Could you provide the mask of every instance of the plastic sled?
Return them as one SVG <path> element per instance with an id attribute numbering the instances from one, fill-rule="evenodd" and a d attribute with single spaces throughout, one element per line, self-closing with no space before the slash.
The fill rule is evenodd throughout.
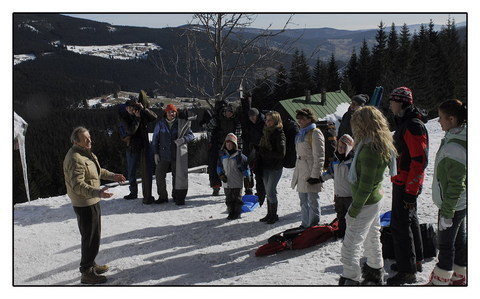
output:
<path id="1" fill-rule="evenodd" d="M 250 212 L 257 208 L 259 205 L 258 200 L 258 196 L 254 195 L 245 195 L 241 198 L 244 203 L 241 209 L 242 214 L 243 213 Z"/>

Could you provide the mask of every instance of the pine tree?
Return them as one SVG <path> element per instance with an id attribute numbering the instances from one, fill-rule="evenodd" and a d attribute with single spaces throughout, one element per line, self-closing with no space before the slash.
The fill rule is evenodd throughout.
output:
<path id="1" fill-rule="evenodd" d="M 256 107 L 260 110 L 271 110 L 274 105 L 272 98 L 272 94 L 273 92 L 272 88 L 268 83 L 268 75 L 265 74 L 263 79 L 256 79 L 255 87 L 252 92 L 252 107 Z"/>
<path id="2" fill-rule="evenodd" d="M 294 54 L 294 56 L 290 70 L 289 79 L 288 98 L 304 96 L 306 90 L 311 90 L 312 88 L 310 71 L 303 50 L 301 53 L 297 50 Z"/>
<path id="3" fill-rule="evenodd" d="M 318 58 L 315 64 L 315 66 L 313 72 L 312 84 L 313 84 L 312 94 L 316 94 L 321 93 L 323 89 L 326 89 L 326 85 L 327 69 L 325 63 Z"/>
<path id="4" fill-rule="evenodd" d="M 332 52 L 330 60 L 327 66 L 327 71 L 326 90 L 329 91 L 335 91 L 340 89 L 340 82 L 341 84 L 340 78 L 338 72 L 338 66 L 333 52 Z"/>
<path id="5" fill-rule="evenodd" d="M 369 83 L 367 87 L 367 94 L 371 94 L 376 86 L 382 85 L 381 79 L 384 78 L 385 70 L 385 66 L 387 58 L 386 52 L 387 46 L 387 36 L 385 32 L 385 28 L 383 22 L 380 22 L 379 28 L 376 34 L 376 43 L 373 48 L 370 75 L 370 79 Z"/>
<path id="6" fill-rule="evenodd" d="M 359 85 L 355 86 L 358 94 L 359 93 L 369 94 L 372 91 L 368 89 L 370 86 L 370 68 L 371 58 L 370 51 L 367 44 L 366 40 L 363 40 L 362 47 L 361 46 L 358 62 L 358 73 L 360 80 Z"/>
<path id="7" fill-rule="evenodd" d="M 283 65 L 280 65 L 277 72 L 275 81 L 273 94 L 272 96 L 274 104 L 275 104 L 282 100 L 286 99 L 288 91 L 288 76 L 287 71 Z"/>
<path id="8" fill-rule="evenodd" d="M 397 53 L 397 57 L 394 64 L 395 72 L 397 74 L 397 78 L 398 82 L 396 82 L 398 86 L 406 84 L 407 78 L 407 71 L 411 63 L 411 44 L 409 28 L 405 22 L 400 32 L 400 36 L 399 47 Z"/>
<path id="9" fill-rule="evenodd" d="M 352 52 L 352 54 L 347 64 L 345 72 L 343 77 L 342 88 L 349 96 L 353 96 L 355 94 L 358 87 L 361 86 L 361 79 L 359 69 L 359 62 L 356 54 L 355 47 Z M 350 88 L 351 94 L 346 91 L 347 87 L 346 88 L 346 84 L 350 84 Z"/>
<path id="10" fill-rule="evenodd" d="M 408 73 L 409 84 L 408 85 L 413 91 L 414 100 L 417 106 L 422 107 L 428 104 L 429 96 L 428 92 L 432 90 L 430 86 L 429 74 L 430 74 L 427 63 L 429 59 L 430 44 L 428 32 L 423 24 L 421 24 L 419 34 L 414 33 L 412 44 L 412 49 L 413 55 L 411 64 Z"/>
<path id="11" fill-rule="evenodd" d="M 460 42 L 457 29 L 454 21 L 448 19 L 446 26 L 443 26 L 439 34 L 439 47 L 444 54 L 446 66 L 451 84 L 452 89 L 450 94 L 448 94 L 449 98 L 457 98 L 463 101 L 467 101 L 466 88 L 466 52 L 465 45 Z"/>

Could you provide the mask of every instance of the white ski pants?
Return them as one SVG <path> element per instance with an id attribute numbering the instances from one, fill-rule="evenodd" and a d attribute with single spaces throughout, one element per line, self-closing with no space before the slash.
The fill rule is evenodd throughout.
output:
<path id="1" fill-rule="evenodd" d="M 364 255 L 367 259 L 367 264 L 372 268 L 376 269 L 383 268 L 382 246 L 380 240 L 380 222 L 379 218 L 380 206 L 380 202 L 372 205 L 365 205 L 355 219 L 346 214 L 346 230 L 341 251 L 341 261 L 343 265 L 343 272 L 342 276 L 357 281 L 361 281 L 361 270 L 360 261 L 362 244 L 364 249 Z"/>

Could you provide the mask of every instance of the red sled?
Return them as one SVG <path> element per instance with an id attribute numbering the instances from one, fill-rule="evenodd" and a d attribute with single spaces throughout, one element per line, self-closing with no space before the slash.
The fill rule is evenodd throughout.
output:
<path id="1" fill-rule="evenodd" d="M 336 230 L 338 230 L 338 220 L 334 219 L 331 224 L 320 226 L 314 226 L 307 228 L 298 228 L 290 229 L 275 235 L 269 238 L 268 243 L 263 245 L 256 250 L 255 255 L 258 256 L 264 256 L 273 254 L 284 250 L 293 249 L 301 249 L 313 246 L 327 241 L 334 236 Z"/>

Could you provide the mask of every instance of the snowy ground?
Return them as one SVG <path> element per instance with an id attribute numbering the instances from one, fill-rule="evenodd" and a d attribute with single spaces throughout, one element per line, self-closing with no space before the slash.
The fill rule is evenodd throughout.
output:
<path id="1" fill-rule="evenodd" d="M 171 202 L 160 205 L 143 206 L 140 200 L 126 201 L 122 197 L 128 193 L 127 185 L 109 189 L 115 196 L 102 202 L 102 241 L 97 263 L 106 263 L 112 268 L 107 274 L 108 280 L 107 285 L 115 286 L 124 285 L 132 286 L 165 285 L 181 286 L 200 285 L 229 286 L 237 285 L 250 286 L 316 286 L 337 285 L 342 268 L 339 260 L 341 241 L 332 241 L 306 249 L 285 251 L 267 257 L 255 257 L 255 249 L 266 243 L 269 236 L 300 225 L 299 199 L 296 192 L 289 187 L 293 171 L 285 168 L 279 186 L 279 209 L 280 221 L 270 226 L 258 221 L 266 212 L 265 206 L 243 215 L 241 219 L 230 221 L 226 220 L 224 197 L 212 197 L 207 174 L 189 174 L 189 191 L 185 206 L 177 206 Z M 58 196 L 15 205 L 13 211 L 13 286 L 51 286 L 80 285 L 79 280 L 80 239 L 75 215 L 67 196 Z M 419 200 L 419 218 L 421 223 L 435 223 L 437 209 L 431 201 L 431 183 L 434 157 L 443 134 L 436 120 L 432 120 L 427 125 L 430 135 L 430 154 L 424 191 Z M 321 223 L 327 223 L 335 218 L 332 181 L 328 181 L 320 197 L 322 210 Z M 424 264 L 424 271 L 418 275 L 418 284 L 426 283 L 435 261 L 431 259 Z M 390 182 L 386 177 L 384 181 L 385 196 L 383 200 L 383 211 L 390 210 L 391 190 Z M 390 273 L 391 260 L 385 260 L 385 270 Z"/>

